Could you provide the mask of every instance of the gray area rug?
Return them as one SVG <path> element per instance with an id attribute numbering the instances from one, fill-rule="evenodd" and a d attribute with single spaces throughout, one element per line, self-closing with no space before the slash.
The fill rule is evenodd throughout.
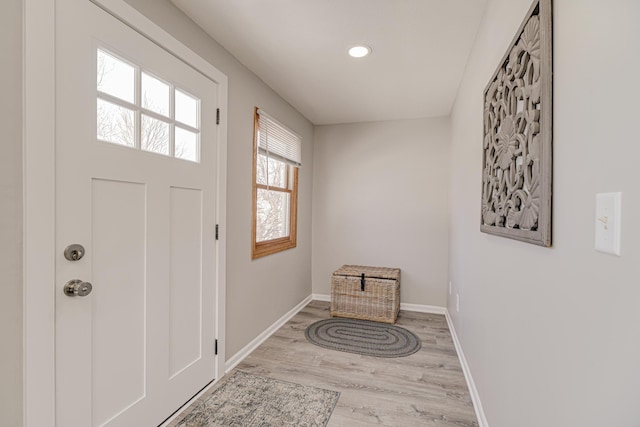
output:
<path id="1" fill-rule="evenodd" d="M 362 320 L 342 318 L 332 318 L 319 321 L 312 324 L 305 330 L 305 337 L 312 343 L 321 347 L 347 352 L 371 356 L 392 358 L 408 356 L 415 353 L 421 349 L 421 340 L 413 333 L 404 328 L 394 325 Z"/>
<path id="2" fill-rule="evenodd" d="M 302 426 L 306 427 L 319 426 L 326 426 L 340 395 L 339 392 L 277 380 L 247 373 L 237 370 L 228 380 L 216 389 L 200 404 L 193 409 L 177 426 L 182 427 L 201 427 L 224 426 L 250 427 L 254 426 L 267 427 Z"/>

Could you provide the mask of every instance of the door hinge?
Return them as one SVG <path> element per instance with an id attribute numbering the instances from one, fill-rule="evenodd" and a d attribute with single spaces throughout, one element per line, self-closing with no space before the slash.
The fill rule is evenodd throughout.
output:
<path id="1" fill-rule="evenodd" d="M 220 123 L 220 110 L 221 109 L 217 108 L 216 113 L 216 124 L 219 125 Z"/>
<path id="2" fill-rule="evenodd" d="M 215 343 L 214 354 L 217 355 L 218 355 L 218 341 L 219 340 L 215 339 Z"/>
<path id="3" fill-rule="evenodd" d="M 219 240 L 219 224 L 216 224 L 215 229 L 215 240 Z"/>

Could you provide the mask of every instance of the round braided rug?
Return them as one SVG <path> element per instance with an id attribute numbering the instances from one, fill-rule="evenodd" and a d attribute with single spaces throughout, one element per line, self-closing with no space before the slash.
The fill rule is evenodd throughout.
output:
<path id="1" fill-rule="evenodd" d="M 332 318 L 319 321 L 312 324 L 305 330 L 305 335 L 308 341 L 318 346 L 335 350 L 371 356 L 391 358 L 396 357 L 404 357 L 413 354 L 421 349 L 421 341 L 415 334 L 404 328 L 394 325 L 362 320 L 342 318 Z"/>

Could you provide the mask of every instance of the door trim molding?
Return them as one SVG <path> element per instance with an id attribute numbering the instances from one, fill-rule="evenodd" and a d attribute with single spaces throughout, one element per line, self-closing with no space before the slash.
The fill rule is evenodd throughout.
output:
<path id="1" fill-rule="evenodd" d="M 55 0 L 24 0 L 23 10 L 23 265 L 23 424 L 28 427 L 55 426 L 55 289 L 53 285 L 55 281 L 55 120 Z"/>
<path id="2" fill-rule="evenodd" d="M 55 0 L 24 0 L 23 19 L 23 176 L 24 207 L 23 212 L 23 273 L 23 426 L 28 427 L 55 427 L 55 163 Z M 218 103 L 223 113 L 218 129 L 218 182 L 216 208 L 216 222 L 220 227 L 220 238 L 216 244 L 216 338 L 220 341 L 215 370 L 216 379 L 225 373 L 226 230 L 227 144 L 228 78 L 214 66 L 122 0 L 89 0 L 156 43 L 218 84 Z"/>

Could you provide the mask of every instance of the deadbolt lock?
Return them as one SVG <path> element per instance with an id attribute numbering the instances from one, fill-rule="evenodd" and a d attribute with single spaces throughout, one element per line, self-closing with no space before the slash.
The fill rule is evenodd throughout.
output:
<path id="1" fill-rule="evenodd" d="M 64 253 L 65 258 L 70 261 L 76 261 L 81 260 L 85 253 L 85 250 L 83 246 L 79 244 L 71 244 L 65 248 Z"/>

